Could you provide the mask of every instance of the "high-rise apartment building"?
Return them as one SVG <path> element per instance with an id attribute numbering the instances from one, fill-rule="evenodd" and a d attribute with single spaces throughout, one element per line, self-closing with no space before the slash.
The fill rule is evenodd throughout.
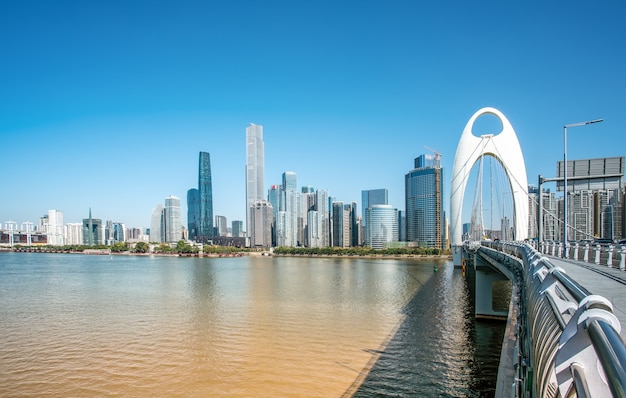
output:
<path id="1" fill-rule="evenodd" d="M 315 210 L 315 190 L 311 187 L 302 187 L 300 199 L 300 213 L 298 217 L 298 239 L 303 246 L 310 247 L 308 232 L 309 228 L 309 218 L 308 213 Z"/>
<path id="2" fill-rule="evenodd" d="M 163 209 L 163 223 L 162 228 L 164 232 L 165 242 L 177 242 L 182 239 L 182 227 L 181 220 L 180 199 L 175 196 L 170 196 L 165 199 L 165 205 Z"/>
<path id="3" fill-rule="evenodd" d="M 330 225 L 328 203 L 328 191 L 318 189 L 315 193 L 315 203 L 313 209 L 309 210 L 309 214 L 312 211 L 316 213 L 314 220 L 319 224 L 315 226 L 311 226 L 311 220 L 309 217 L 308 227 L 317 231 L 317 236 L 315 237 L 317 246 L 313 246 L 312 240 L 314 235 L 309 232 L 309 245 L 312 247 L 327 247 L 331 245 L 330 236 Z"/>
<path id="4" fill-rule="evenodd" d="M 443 200 L 443 189 L 442 185 L 443 171 L 436 156 L 428 155 L 422 155 L 415 159 L 415 167 L 405 175 L 405 188 L 407 241 L 416 243 L 421 246 L 432 247 L 443 249 L 443 238 L 444 214 L 442 210 Z"/>
<path id="5" fill-rule="evenodd" d="M 199 197 L 199 226 L 198 235 L 203 242 L 209 240 L 213 235 L 213 208 L 212 185 L 210 158 L 210 154 L 206 152 L 199 152 L 199 159 L 198 185 Z"/>
<path id="6" fill-rule="evenodd" d="M 64 235 L 63 212 L 58 210 L 48 210 L 47 215 L 44 215 L 40 220 L 40 226 L 42 231 L 47 235 L 48 243 L 50 245 L 64 245 L 65 243 Z"/>
<path id="7" fill-rule="evenodd" d="M 366 211 L 366 245 L 375 249 L 382 249 L 387 247 L 391 244 L 398 241 L 398 211 L 390 205 L 382 204 L 378 204 L 369 207 Z"/>
<path id="8" fill-rule="evenodd" d="M 252 209 L 256 207 L 255 202 L 265 200 L 264 195 L 264 153 L 263 130 L 263 126 L 251 123 L 246 129 L 246 212 L 247 218 L 246 222 L 248 233 L 251 238 L 254 230 L 250 225 L 251 221 L 251 215 Z"/>
<path id="9" fill-rule="evenodd" d="M 569 160 L 567 166 L 568 174 L 567 194 L 567 213 L 568 239 L 575 240 L 598 238 L 616 240 L 624 238 L 624 184 L 623 179 L 626 161 L 624 157 Z M 563 161 L 558 161 L 556 170 L 558 178 L 564 175 L 564 165 Z M 558 212 L 560 221 L 564 219 L 563 198 L 560 198 Z M 557 181 L 557 191 L 563 191 L 563 178 Z"/>
<path id="10" fill-rule="evenodd" d="M 593 221 L 594 219 L 593 228 L 595 237 L 596 236 L 608 239 L 616 240 L 624 238 L 624 233 L 622 225 L 623 221 L 622 217 L 623 213 L 623 195 L 621 191 L 617 189 L 603 189 L 594 191 L 594 206 L 593 210 L 594 214 Z"/>
<path id="11" fill-rule="evenodd" d="M 123 223 L 115 222 L 108 220 L 105 224 L 105 228 L 104 237 L 106 245 L 112 245 L 118 242 L 124 242 L 128 239 L 126 239 L 125 231 L 126 227 Z"/>
<path id="12" fill-rule="evenodd" d="M 272 185 L 268 192 L 268 200 L 271 204 L 274 212 L 274 217 L 276 214 L 282 207 L 284 210 L 284 205 L 283 205 L 281 196 L 283 191 L 281 185 Z"/>
<path id="13" fill-rule="evenodd" d="M 295 247 L 302 243 L 299 239 L 299 233 L 302 222 L 299 222 L 301 210 L 300 194 L 297 190 L 297 185 L 296 172 L 283 172 L 282 179 L 282 194 L 284 207 L 279 210 L 284 211 L 285 215 L 279 215 L 276 221 L 277 245 L 284 246 Z M 277 240 L 279 235 L 283 240 Z"/>
<path id="14" fill-rule="evenodd" d="M 65 244 L 70 245 L 83 245 L 83 223 L 69 223 L 65 225 Z"/>
<path id="15" fill-rule="evenodd" d="M 346 228 L 346 224 L 344 216 L 344 203 L 340 201 L 332 202 L 331 210 L 332 224 L 332 247 L 346 247 L 350 245 L 344 244 L 345 237 L 344 232 L 344 228 Z"/>
<path id="16" fill-rule="evenodd" d="M 332 246 L 337 247 L 347 247 L 356 246 L 358 241 L 358 229 L 356 213 L 356 203 L 352 202 L 348 205 L 340 201 L 332 203 Z"/>
<path id="17" fill-rule="evenodd" d="M 227 229 L 228 231 L 227 222 L 227 218 L 224 216 L 216 215 L 215 218 L 215 236 L 227 236 Z"/>
<path id="18" fill-rule="evenodd" d="M 250 215 L 250 223 L 249 227 L 253 231 L 249 231 L 250 237 L 250 243 L 251 247 L 267 248 L 271 247 L 272 241 L 271 231 L 272 227 L 273 211 L 272 206 L 267 200 L 258 200 L 251 204 L 249 211 Z"/>

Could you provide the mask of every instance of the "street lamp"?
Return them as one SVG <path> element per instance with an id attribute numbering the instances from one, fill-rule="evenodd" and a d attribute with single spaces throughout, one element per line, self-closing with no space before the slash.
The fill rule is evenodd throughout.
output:
<path id="1" fill-rule="evenodd" d="M 593 120 L 569 124 L 564 125 L 564 175 L 563 179 L 564 183 L 564 196 L 563 207 L 564 211 L 563 230 L 563 258 L 567 258 L 567 248 L 568 242 L 567 231 L 568 227 L 567 222 L 567 176 L 568 172 L 567 157 L 567 129 L 573 127 L 583 126 L 591 124 L 598 123 L 603 121 L 603 119 L 595 119 Z"/>

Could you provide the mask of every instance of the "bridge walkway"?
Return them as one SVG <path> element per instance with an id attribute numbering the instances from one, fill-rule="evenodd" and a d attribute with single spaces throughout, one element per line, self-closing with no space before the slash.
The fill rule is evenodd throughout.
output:
<path id="1" fill-rule="evenodd" d="M 553 266 L 562 268 L 573 279 L 579 283 L 592 294 L 600 295 L 611 301 L 613 305 L 613 313 L 619 320 L 621 324 L 621 331 L 620 335 L 622 340 L 626 341 L 626 272 L 618 269 L 586 262 L 569 259 L 565 259 L 549 255 L 544 255 Z"/>

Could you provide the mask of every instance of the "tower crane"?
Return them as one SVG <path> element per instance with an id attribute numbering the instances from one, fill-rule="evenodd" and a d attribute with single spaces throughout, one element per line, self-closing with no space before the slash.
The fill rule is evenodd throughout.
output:
<path id="1" fill-rule="evenodd" d="M 427 146 L 424 146 L 424 148 L 434 153 L 435 155 L 435 162 L 436 168 L 440 168 L 440 159 L 442 155 L 442 154 L 435 150 Z"/>
<path id="2" fill-rule="evenodd" d="M 443 248 L 442 242 L 443 238 L 443 229 L 442 231 L 443 224 L 442 209 L 443 205 L 442 201 L 442 172 L 440 164 L 441 153 L 426 146 L 423 147 L 429 150 L 435 154 L 435 168 L 434 172 L 435 178 L 435 215 L 436 213 L 435 227 L 437 232 L 436 243 L 438 247 Z"/>

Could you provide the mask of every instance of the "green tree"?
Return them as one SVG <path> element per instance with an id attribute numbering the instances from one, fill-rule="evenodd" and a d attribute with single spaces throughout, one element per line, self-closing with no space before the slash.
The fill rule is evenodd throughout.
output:
<path id="1" fill-rule="evenodd" d="M 177 243 L 176 250 L 177 253 L 193 253 L 194 251 L 192 247 L 183 240 L 179 240 Z"/>
<path id="2" fill-rule="evenodd" d="M 169 253 L 173 251 L 173 249 L 166 243 L 161 243 L 156 249 L 157 252 L 164 253 Z"/>
<path id="3" fill-rule="evenodd" d="M 125 242 L 117 242 L 111 246 L 111 252 L 117 253 L 127 251 L 128 249 L 128 244 Z"/>
<path id="4" fill-rule="evenodd" d="M 134 252 L 137 253 L 145 253 L 149 250 L 149 246 L 148 243 L 144 242 L 138 242 L 135 246 Z"/>

